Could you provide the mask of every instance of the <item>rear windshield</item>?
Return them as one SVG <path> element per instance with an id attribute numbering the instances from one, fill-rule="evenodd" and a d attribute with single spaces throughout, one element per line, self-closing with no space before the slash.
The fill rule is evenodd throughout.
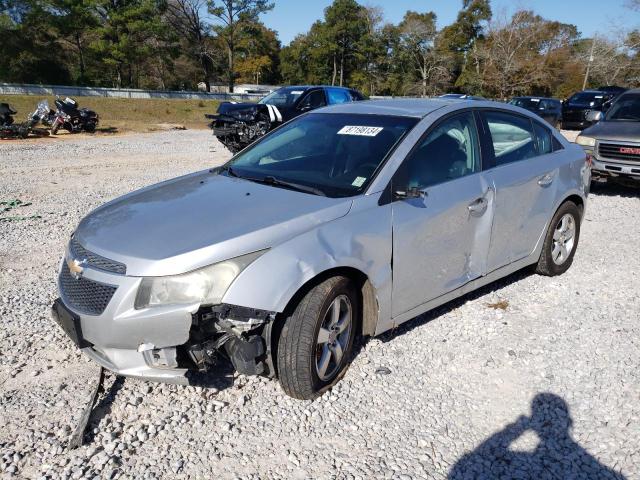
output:
<path id="1" fill-rule="evenodd" d="M 263 104 L 268 104 L 283 107 L 291 107 L 299 97 L 304 93 L 305 88 L 287 87 L 284 88 L 281 88 L 273 92 L 261 99 L 258 103 Z"/>
<path id="2" fill-rule="evenodd" d="M 594 107 L 600 107 L 605 100 L 605 94 L 602 92 L 579 92 L 570 97 L 567 103 L 574 105 Z"/>
<path id="3" fill-rule="evenodd" d="M 605 120 L 636 121 L 640 121 L 640 94 L 625 94 L 615 101 L 607 113 Z"/>
<path id="4" fill-rule="evenodd" d="M 287 182 L 316 189 L 317 193 L 331 197 L 342 197 L 355 195 L 365 189 L 382 163 L 395 146 L 417 122 L 416 118 L 373 115 L 313 113 L 298 118 L 284 125 L 232 159 L 221 171 L 251 180 L 270 183 L 277 187 L 276 181 Z"/>

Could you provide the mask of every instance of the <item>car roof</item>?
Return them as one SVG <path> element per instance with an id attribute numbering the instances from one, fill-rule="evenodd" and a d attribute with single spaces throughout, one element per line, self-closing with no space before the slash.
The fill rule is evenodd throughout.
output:
<path id="1" fill-rule="evenodd" d="M 434 98 L 430 99 L 416 98 L 400 98 L 396 99 L 378 99 L 344 103 L 328 106 L 314 112 L 320 111 L 327 113 L 372 114 L 422 118 L 434 111 L 447 106 L 452 105 L 463 107 L 491 107 L 505 109 L 512 109 L 515 107 L 503 103 L 485 100 L 455 99 L 457 98 Z"/>

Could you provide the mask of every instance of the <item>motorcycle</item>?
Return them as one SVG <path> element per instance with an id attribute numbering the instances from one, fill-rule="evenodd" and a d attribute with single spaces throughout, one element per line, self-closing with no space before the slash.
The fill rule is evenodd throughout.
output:
<path id="1" fill-rule="evenodd" d="M 63 128 L 71 133 L 75 133 L 83 131 L 91 133 L 95 132 L 97 126 L 99 121 L 99 117 L 97 113 L 89 109 L 85 108 L 79 109 L 77 102 L 73 99 L 68 97 L 63 100 L 56 98 L 55 103 L 57 109 L 54 113 L 51 128 L 51 132 L 54 136 L 60 128 Z"/>
<path id="2" fill-rule="evenodd" d="M 45 128 L 36 128 L 37 123 L 43 122 L 49 115 L 49 107 L 46 100 L 39 103 L 35 111 L 27 117 L 27 121 L 19 124 L 14 123 L 13 117 L 17 112 L 11 108 L 9 104 L 5 103 L 0 103 L 0 138 L 26 138 L 31 134 L 38 136 L 49 136 L 49 131 Z"/>

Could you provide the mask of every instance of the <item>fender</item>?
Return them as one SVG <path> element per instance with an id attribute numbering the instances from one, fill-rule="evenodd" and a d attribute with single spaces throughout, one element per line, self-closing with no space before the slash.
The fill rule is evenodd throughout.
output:
<path id="1" fill-rule="evenodd" d="M 392 277 L 391 266 L 392 243 L 391 232 L 391 205 L 378 206 L 378 194 L 356 198 L 350 212 L 345 216 L 321 225 L 272 248 L 243 271 L 232 284 L 222 299 L 223 303 L 276 312 L 283 312 L 293 297 L 306 283 L 329 270 L 344 267 L 355 269 L 363 273 L 373 288 L 379 306 L 375 331 L 379 331 L 390 322 Z"/>

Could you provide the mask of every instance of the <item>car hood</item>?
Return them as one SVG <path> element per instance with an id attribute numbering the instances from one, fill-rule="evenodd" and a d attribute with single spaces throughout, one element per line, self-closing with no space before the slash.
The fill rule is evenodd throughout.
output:
<path id="1" fill-rule="evenodd" d="M 629 142 L 636 142 L 640 143 L 640 122 L 636 121 L 601 121 L 584 130 L 581 134 L 582 135 L 593 137 L 599 140 L 607 140 Z"/>
<path id="2" fill-rule="evenodd" d="M 351 207 L 352 200 L 341 198 L 333 199 L 261 184 L 203 171 L 151 186 L 116 199 L 96 209 L 81 221 L 74 235 L 81 245 L 90 251 L 127 265 L 127 274 L 134 276 L 158 276 L 182 273 L 244 254 L 272 247 L 318 225 L 346 215 Z"/>

